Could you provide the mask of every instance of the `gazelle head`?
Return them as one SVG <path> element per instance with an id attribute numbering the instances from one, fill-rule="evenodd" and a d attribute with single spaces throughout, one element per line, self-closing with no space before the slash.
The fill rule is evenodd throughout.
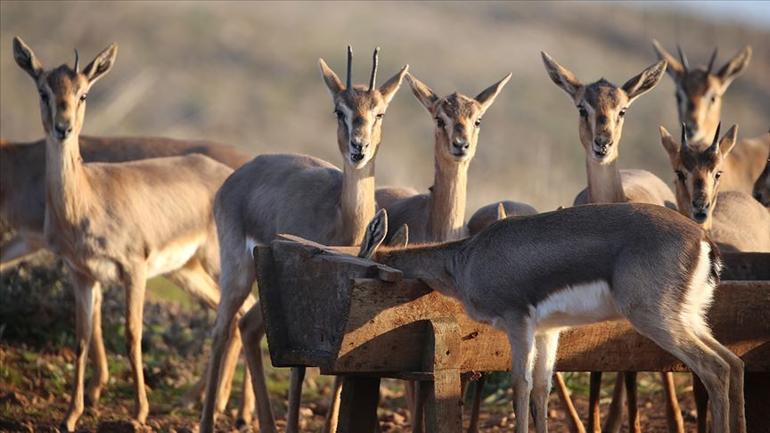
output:
<path id="1" fill-rule="evenodd" d="M 396 74 L 379 87 L 375 87 L 379 48 L 375 49 L 373 56 L 373 64 L 370 79 L 368 86 L 352 85 L 352 48 L 348 46 L 347 80 L 345 86 L 323 59 L 319 60 L 322 76 L 332 96 L 334 105 L 334 113 L 338 121 L 338 143 L 346 165 L 359 170 L 372 160 L 376 153 L 381 139 L 381 130 L 383 117 L 390 102 L 399 88 L 408 69 L 407 64 Z"/>
<path id="2" fill-rule="evenodd" d="M 710 228 L 713 211 L 716 205 L 720 178 L 725 159 L 736 142 L 737 126 L 733 125 L 720 140 L 719 135 L 719 124 L 711 145 L 705 148 L 690 145 L 684 125 L 682 125 L 681 146 L 664 127 L 660 126 L 661 141 L 668 154 L 676 176 L 675 180 L 677 204 L 681 212 L 706 228 Z"/>
<path id="3" fill-rule="evenodd" d="M 407 79 L 414 94 L 435 120 L 436 156 L 440 161 L 469 161 L 475 155 L 482 117 L 488 108 L 492 105 L 500 91 L 511 78 L 511 74 L 507 75 L 499 81 L 485 89 L 474 98 L 470 98 L 456 92 L 442 98 L 438 97 L 430 88 L 412 75 L 408 74 Z"/>
<path id="4" fill-rule="evenodd" d="M 560 65 L 547 53 L 542 52 L 542 57 L 547 71 L 551 80 L 571 97 L 579 113 L 579 131 L 580 139 L 588 157 L 602 164 L 614 162 L 618 155 L 618 147 L 621 136 L 624 118 L 627 109 L 635 99 L 652 89 L 660 80 L 666 68 L 666 61 L 661 61 L 648 67 L 619 87 L 603 79 L 587 85 L 582 84 L 572 72 Z"/>
<path id="5" fill-rule="evenodd" d="M 83 127 L 87 95 L 91 86 L 108 72 L 114 64 L 117 53 L 117 45 L 113 44 L 96 56 L 94 60 L 80 71 L 78 51 L 75 51 L 75 63 L 73 68 L 63 65 L 51 70 L 45 70 L 33 52 L 18 36 L 13 39 L 13 50 L 16 63 L 31 76 L 35 83 L 39 94 L 40 100 L 41 117 L 45 131 L 55 142 L 61 142 L 70 137 L 77 137 Z"/>
<path id="6" fill-rule="evenodd" d="M 734 79 L 743 72 L 750 62 L 752 51 L 750 47 L 746 46 L 717 71 L 714 68 L 718 50 L 715 48 L 707 65 L 694 68 L 690 66 L 685 53 L 678 47 L 678 59 L 665 50 L 657 41 L 653 40 L 653 46 L 659 58 L 668 62 L 667 72 L 675 82 L 677 105 L 680 122 L 685 125 L 685 133 L 691 142 L 705 141 L 711 137 L 719 122 L 721 112 L 722 96 Z"/>

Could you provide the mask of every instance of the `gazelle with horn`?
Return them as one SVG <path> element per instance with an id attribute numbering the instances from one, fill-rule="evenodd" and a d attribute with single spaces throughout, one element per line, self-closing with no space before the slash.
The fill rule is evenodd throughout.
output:
<path id="1" fill-rule="evenodd" d="M 361 242 L 368 222 L 375 213 L 374 159 L 380 143 L 382 123 L 388 106 L 400 86 L 408 65 L 379 87 L 375 83 L 378 49 L 374 52 L 373 68 L 368 86 L 352 85 L 352 50 L 348 47 L 348 79 L 344 85 L 322 58 L 319 62 L 323 78 L 332 96 L 337 124 L 337 141 L 343 160 L 342 170 L 327 162 L 307 155 L 289 154 L 261 155 L 237 170 L 224 184 L 218 193 L 214 210 L 220 243 L 222 296 L 213 333 L 214 338 L 209 373 L 209 386 L 201 422 L 201 433 L 210 433 L 213 429 L 213 412 L 211 403 L 215 398 L 217 380 L 225 343 L 230 338 L 235 316 L 249 294 L 256 277 L 251 253 L 255 244 L 267 244 L 279 233 L 289 233 L 319 242 L 336 245 L 356 245 Z M 260 308 L 257 304 L 240 322 L 255 393 L 260 401 L 267 396 L 259 344 L 264 332 L 264 324 Z M 304 369 L 296 368 L 292 370 L 287 431 L 297 432 L 300 392 Z M 269 406 L 258 414 L 261 432 L 276 432 Z"/>
<path id="2" fill-rule="evenodd" d="M 676 89 L 677 108 L 680 122 L 685 125 L 685 133 L 691 145 L 708 147 L 709 141 L 713 136 L 720 121 L 723 97 L 730 85 L 748 66 L 752 55 L 751 47 L 746 46 L 716 71 L 717 48 L 714 49 L 706 66 L 691 67 L 684 51 L 677 45 L 678 59 L 665 50 L 657 41 L 653 39 L 653 46 L 659 58 L 667 62 L 667 73 L 673 79 Z M 724 162 L 724 175 L 720 182 L 723 191 L 739 191 L 751 195 L 754 182 L 762 172 L 770 153 L 770 132 L 758 137 L 740 140 Z"/>
<path id="3" fill-rule="evenodd" d="M 672 137 L 664 127 L 660 127 L 661 141 L 670 159 L 672 167 L 676 175 L 675 182 L 678 207 L 682 214 L 691 218 L 708 232 L 713 240 L 724 251 L 761 252 L 770 252 L 770 211 L 748 194 L 738 191 L 720 191 L 721 180 L 729 169 L 725 163 L 736 142 L 737 134 L 737 126 L 733 125 L 720 140 L 718 126 L 710 146 L 705 148 L 692 146 L 689 142 L 685 125 L 682 124 L 681 145 Z"/>
<path id="4" fill-rule="evenodd" d="M 88 348 L 93 329 L 94 307 L 100 296 L 100 285 L 121 284 L 126 292 L 126 333 L 128 353 L 134 379 L 136 404 L 134 418 L 143 424 L 149 412 L 141 360 L 141 336 L 144 295 L 146 279 L 158 275 L 167 275 L 213 307 L 218 302 L 219 294 L 215 280 L 219 267 L 212 209 L 216 190 L 233 170 L 200 154 L 112 164 L 106 163 L 83 163 L 80 151 L 79 136 L 84 120 L 87 94 L 93 84 L 110 71 L 118 49 L 114 44 L 103 51 L 80 72 L 63 65 L 46 71 L 30 48 L 17 37 L 12 44 L 16 63 L 33 78 L 39 93 L 42 123 L 47 134 L 45 154 L 45 206 L 44 229 L 46 244 L 52 251 L 65 259 L 75 289 L 77 333 L 76 342 L 75 385 L 62 429 L 71 432 L 84 409 L 84 379 Z"/>
<path id="5" fill-rule="evenodd" d="M 573 204 L 633 202 L 647 203 L 674 208 L 675 198 L 669 187 L 660 178 L 645 170 L 620 170 L 617 166 L 620 140 L 626 112 L 632 102 L 656 86 L 662 77 L 666 67 L 666 61 L 660 61 L 650 66 L 619 87 L 603 79 L 590 84 L 584 84 L 570 71 L 556 62 L 552 57 L 543 52 L 542 57 L 547 72 L 552 81 L 569 95 L 579 112 L 579 137 L 586 153 L 588 187 L 579 193 Z M 592 372 L 590 402 L 589 431 L 593 433 L 599 431 L 598 393 L 601 380 L 601 372 Z M 682 426 L 682 422 L 673 387 L 673 374 L 663 373 L 663 382 L 668 396 L 667 401 L 670 405 L 667 409 L 670 426 Z M 613 401 L 608 418 L 608 426 L 615 432 L 620 428 L 620 409 L 622 397 L 622 378 L 618 376 Z M 640 431 L 637 407 L 629 407 L 629 420 L 633 431 Z M 634 392 L 635 373 L 625 373 L 628 392 Z"/>
<path id="6" fill-rule="evenodd" d="M 571 327 L 613 319 L 626 319 L 640 333 L 683 362 L 703 380 L 711 399 L 715 432 L 746 433 L 743 400 L 743 361 L 712 337 L 705 316 L 719 278 L 720 264 L 718 250 L 702 229 L 687 218 L 668 208 L 640 203 L 579 206 L 533 216 L 504 219 L 473 237 L 444 244 L 385 250 L 374 255 L 377 261 L 403 271 L 405 277 L 420 279 L 439 292 L 458 299 L 472 318 L 490 323 L 506 332 L 512 347 L 512 384 L 517 433 L 526 433 L 531 408 L 537 433 L 547 433 L 547 402 L 560 331 Z M 363 240 L 365 245 L 377 245 L 386 235 L 375 230 Z M 594 254 L 581 254 L 589 245 Z M 373 225 L 383 226 L 382 222 L 374 220 Z M 382 211 L 377 218 L 386 218 Z"/>

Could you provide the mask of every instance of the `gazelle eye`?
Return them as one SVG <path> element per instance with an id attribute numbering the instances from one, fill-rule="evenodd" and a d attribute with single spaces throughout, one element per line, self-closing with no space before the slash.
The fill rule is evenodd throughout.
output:
<path id="1" fill-rule="evenodd" d="M 622 109 L 619 113 L 619 117 L 624 117 L 626 113 L 626 109 Z"/>
<path id="2" fill-rule="evenodd" d="M 710 99 L 710 101 L 712 104 L 716 102 L 717 98 L 717 96 L 716 95 L 712 95 Z"/>
<path id="3" fill-rule="evenodd" d="M 435 118 L 438 127 L 440 128 L 444 128 L 445 124 L 444 120 L 442 118 L 438 117 Z"/>
<path id="4" fill-rule="evenodd" d="M 44 91 L 40 90 L 42 91 L 39 91 L 39 95 L 42 101 L 47 102 L 48 100 L 48 94 Z"/>
<path id="5" fill-rule="evenodd" d="M 342 110 L 336 109 L 334 111 L 335 116 L 340 120 L 342 120 L 343 116 Z"/>
<path id="6" fill-rule="evenodd" d="M 717 171 L 715 174 L 715 179 L 718 180 L 720 179 L 722 175 L 722 171 Z"/>
<path id="7" fill-rule="evenodd" d="M 81 102 L 85 101 L 87 98 L 87 94 L 85 93 L 79 98 Z"/>
<path id="8" fill-rule="evenodd" d="M 475 124 L 476 127 L 479 127 L 481 123 L 481 119 L 477 119 L 474 124 Z"/>
<path id="9" fill-rule="evenodd" d="M 676 98 L 678 104 L 682 104 L 681 103 L 682 98 L 680 93 L 677 93 L 675 94 Z"/>
<path id="10" fill-rule="evenodd" d="M 676 170 L 675 172 L 679 181 L 685 182 L 686 180 L 686 175 L 683 171 L 679 170 Z"/>
<path id="11" fill-rule="evenodd" d="M 585 118 L 588 116 L 588 112 L 587 111 L 584 107 L 580 106 L 579 108 L 578 106 L 580 116 L 584 118 Z"/>
<path id="12" fill-rule="evenodd" d="M 384 113 L 380 113 L 376 115 L 377 120 L 378 119 L 382 119 L 385 115 Z"/>

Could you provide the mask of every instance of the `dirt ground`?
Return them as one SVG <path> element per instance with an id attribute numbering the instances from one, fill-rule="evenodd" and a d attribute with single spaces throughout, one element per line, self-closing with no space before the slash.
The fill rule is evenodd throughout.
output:
<path id="1" fill-rule="evenodd" d="M 132 426 L 128 421 L 133 408 L 133 392 L 129 365 L 124 355 L 122 291 L 106 290 L 103 308 L 103 328 L 109 361 L 110 379 L 97 408 L 88 408 L 78 426 L 78 432 L 195 432 L 200 408 L 199 402 L 187 396 L 200 377 L 208 354 L 209 334 L 215 313 L 197 304 L 162 280 L 154 280 L 150 286 L 145 309 L 143 343 L 143 358 L 151 410 L 146 427 Z M 73 349 L 74 313 L 71 291 L 58 266 L 50 267 L 24 267 L 0 277 L 0 359 L 0 432 L 55 432 L 67 408 L 73 372 L 74 353 Z M 484 388 L 480 426 L 483 433 L 512 431 L 510 383 L 508 374 L 498 373 L 489 377 Z M 330 377 L 318 376 L 311 368 L 306 379 L 301 417 L 304 432 L 321 432 L 327 408 L 332 381 Z M 386 379 L 381 387 L 380 426 L 383 433 L 411 432 L 402 383 Z M 667 432 L 660 383 L 655 374 L 639 374 L 639 402 L 643 432 Z M 280 428 L 284 429 L 289 370 L 267 367 L 266 372 L 272 405 Z M 587 414 L 587 374 L 564 374 L 580 414 Z M 695 430 L 689 375 L 681 374 L 677 376 L 677 385 L 688 432 Z M 550 431 L 557 433 L 568 432 L 564 419 L 564 412 L 556 394 L 552 393 L 549 413 Z M 218 431 L 233 432 L 239 392 L 235 392 L 226 412 L 218 421 Z M 604 379 L 602 407 L 606 411 L 615 377 L 607 373 Z M 234 390 L 241 390 L 243 368 L 241 364 L 235 378 Z M 468 423 L 470 400 L 466 399 L 465 422 Z M 266 366 L 270 365 L 266 346 L 262 346 Z M 240 431 L 259 431 L 255 424 Z"/>

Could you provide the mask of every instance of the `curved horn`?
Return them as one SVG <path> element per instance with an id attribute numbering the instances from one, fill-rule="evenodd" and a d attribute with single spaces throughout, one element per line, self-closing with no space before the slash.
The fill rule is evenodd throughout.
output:
<path id="1" fill-rule="evenodd" d="M 716 132 L 714 136 L 712 144 L 709 148 L 708 151 L 714 153 L 718 152 L 718 144 L 721 127 L 721 121 L 720 121 L 717 127 Z"/>
<path id="2" fill-rule="evenodd" d="M 681 125 L 681 139 L 682 149 L 689 149 L 689 144 L 687 138 L 686 130 L 686 126 L 684 122 L 682 122 Z"/>
<path id="3" fill-rule="evenodd" d="M 348 44 L 347 51 L 347 74 L 346 89 L 351 89 L 352 87 L 352 58 L 353 54 L 352 51 L 352 47 Z"/>
<path id="4" fill-rule="evenodd" d="M 376 47 L 373 54 L 373 61 L 372 68 L 369 85 L 369 91 L 371 92 L 375 87 L 376 77 L 378 66 L 378 56 L 380 47 Z"/>
<path id="5" fill-rule="evenodd" d="M 680 58 L 680 62 L 681 62 L 684 69 L 686 75 L 689 71 L 689 63 L 686 56 L 681 48 L 679 44 L 677 44 L 677 50 Z"/>
<path id="6" fill-rule="evenodd" d="M 719 48 L 715 47 L 708 64 L 707 70 L 707 74 L 709 74 L 712 72 L 715 60 L 716 60 L 718 49 Z"/>
<path id="7" fill-rule="evenodd" d="M 77 49 L 74 50 L 75 54 L 75 58 L 74 71 L 77 73 L 79 73 L 79 54 Z"/>

